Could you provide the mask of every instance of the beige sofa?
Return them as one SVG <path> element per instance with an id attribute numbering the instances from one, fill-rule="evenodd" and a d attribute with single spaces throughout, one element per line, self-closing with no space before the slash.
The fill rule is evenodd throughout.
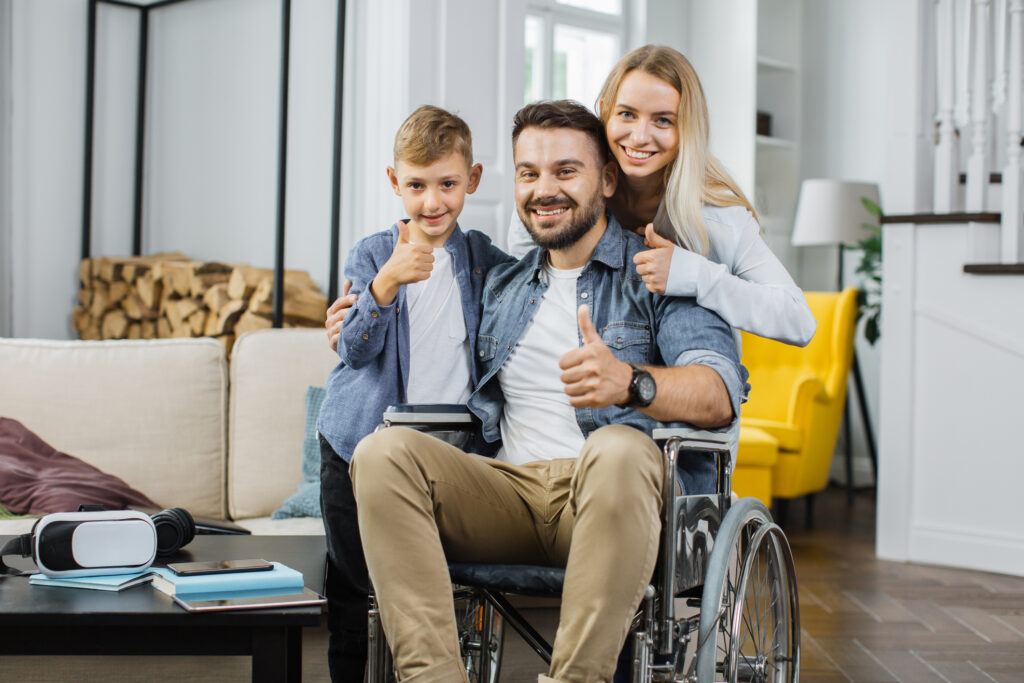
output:
<path id="1" fill-rule="evenodd" d="M 300 471 L 305 420 L 305 394 L 308 386 L 322 386 L 338 357 L 328 348 L 324 332 L 313 328 L 254 331 L 237 339 L 229 366 L 222 344 L 212 339 L 86 342 L 0 338 L 0 415 L 20 421 L 55 448 L 82 459 L 123 480 L 161 505 L 184 507 L 194 514 L 232 520 L 260 534 L 324 534 L 320 518 L 270 520 L 270 515 L 303 479 Z M 37 681 L 249 680 L 247 658 L 52 658 L 56 664 L 33 657 L 0 657 L 0 680 Z M 305 635 L 304 680 L 326 680 L 324 628 Z M 2 520 L 0 534 L 24 533 L 31 527 L 31 520 Z"/>

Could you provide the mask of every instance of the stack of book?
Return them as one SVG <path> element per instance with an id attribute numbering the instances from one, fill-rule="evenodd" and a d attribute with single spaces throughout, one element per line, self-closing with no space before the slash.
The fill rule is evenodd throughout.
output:
<path id="1" fill-rule="evenodd" d="M 31 575 L 31 585 L 65 587 L 109 591 L 120 591 L 135 586 L 151 582 L 154 588 L 170 597 L 186 610 L 197 612 L 236 609 L 253 609 L 325 604 L 326 600 L 312 590 L 305 588 L 302 573 L 277 562 L 273 562 L 273 568 L 265 571 L 229 571 L 201 575 L 181 576 L 164 567 L 154 567 L 142 572 L 102 576 L 53 578 L 40 574 Z"/>
<path id="2" fill-rule="evenodd" d="M 187 576 L 178 575 L 166 568 L 156 567 L 152 569 L 152 585 L 187 610 L 196 612 L 235 609 L 249 609 L 324 604 L 326 599 L 305 587 L 301 573 L 278 562 L 273 562 L 273 568 L 265 571 L 239 571 Z"/>
<path id="3" fill-rule="evenodd" d="M 147 571 L 124 574 L 97 576 L 53 578 L 42 574 L 33 574 L 30 578 L 30 585 L 91 589 L 107 591 L 120 591 L 138 585 L 150 582 L 152 578 L 151 571 Z"/>

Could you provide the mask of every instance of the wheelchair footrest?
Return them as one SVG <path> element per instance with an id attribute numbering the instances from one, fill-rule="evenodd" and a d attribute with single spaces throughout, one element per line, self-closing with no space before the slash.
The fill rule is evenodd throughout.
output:
<path id="1" fill-rule="evenodd" d="M 458 563 L 449 563 L 450 576 L 453 583 L 465 586 L 490 589 L 507 593 L 540 597 L 557 597 L 561 595 L 565 573 L 563 568 L 527 565 L 509 565 Z"/>

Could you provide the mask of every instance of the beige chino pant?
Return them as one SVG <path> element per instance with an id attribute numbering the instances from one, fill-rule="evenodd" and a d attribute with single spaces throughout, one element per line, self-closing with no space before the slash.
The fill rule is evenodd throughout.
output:
<path id="1" fill-rule="evenodd" d="M 541 461 L 515 466 L 464 452 L 433 437 L 405 428 L 388 428 L 364 438 L 354 452 L 351 471 L 364 550 L 399 679 L 405 683 L 466 681 L 460 657 L 447 561 L 566 566 L 560 618 L 549 675 L 558 682 L 610 681 L 631 621 L 653 572 L 660 534 L 660 491 L 663 474 L 660 450 L 648 436 L 629 427 L 614 424 L 592 432 L 576 459 Z"/>

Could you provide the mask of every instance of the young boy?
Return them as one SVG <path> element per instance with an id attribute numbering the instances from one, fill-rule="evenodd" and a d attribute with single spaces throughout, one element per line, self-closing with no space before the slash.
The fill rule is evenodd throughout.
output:
<path id="1" fill-rule="evenodd" d="M 456 223 L 467 194 L 474 193 L 482 174 L 482 165 L 473 163 L 470 128 L 459 117 L 436 107 L 422 106 L 401 125 L 394 143 L 394 165 L 386 170 L 394 192 L 401 197 L 408 218 L 359 241 L 351 251 L 344 272 L 358 298 L 342 325 L 337 347 L 341 361 L 328 377 L 325 397 L 317 424 L 321 449 L 321 501 L 329 559 L 327 586 L 330 639 L 328 655 L 332 680 L 362 682 L 365 664 L 368 579 L 360 542 L 348 465 L 355 445 L 380 424 L 384 408 L 395 403 L 465 403 L 478 379 L 474 359 L 483 283 L 490 266 L 511 259 L 492 244 L 487 236 L 477 231 L 462 232 Z"/>

